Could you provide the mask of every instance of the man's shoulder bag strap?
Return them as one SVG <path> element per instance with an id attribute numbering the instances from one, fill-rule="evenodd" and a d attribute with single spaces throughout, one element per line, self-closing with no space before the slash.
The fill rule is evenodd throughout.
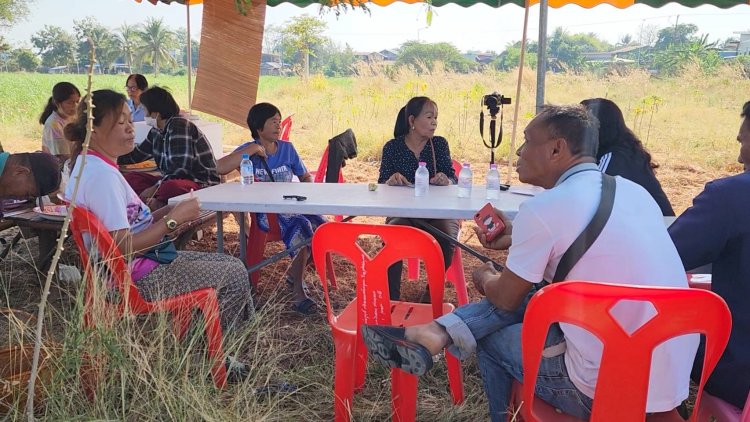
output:
<path id="1" fill-rule="evenodd" d="M 558 265 L 554 276 L 552 282 L 558 282 L 564 280 L 571 270 L 592 245 L 600 234 L 607 222 L 611 214 L 613 207 L 616 189 L 615 177 L 602 173 L 602 189 L 600 202 L 596 212 L 592 219 L 580 235 L 575 240 L 563 255 Z"/>

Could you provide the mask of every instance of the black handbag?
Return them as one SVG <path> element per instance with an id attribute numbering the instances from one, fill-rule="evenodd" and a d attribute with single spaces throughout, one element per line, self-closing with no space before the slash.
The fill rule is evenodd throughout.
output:
<path id="1" fill-rule="evenodd" d="M 165 237 L 159 243 L 143 254 L 143 256 L 159 263 L 160 264 L 168 264 L 175 260 L 177 256 L 177 250 L 173 242 L 166 237 Z"/>

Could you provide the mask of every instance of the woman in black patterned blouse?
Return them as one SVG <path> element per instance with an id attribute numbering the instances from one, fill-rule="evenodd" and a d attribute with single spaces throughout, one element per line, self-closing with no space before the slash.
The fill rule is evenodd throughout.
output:
<path id="1" fill-rule="evenodd" d="M 378 183 L 385 183 L 392 186 L 413 185 L 419 161 L 427 163 L 430 179 L 430 184 L 442 186 L 457 183 L 457 178 L 453 169 L 449 146 L 445 138 L 433 135 L 437 127 L 438 109 L 437 104 L 427 97 L 414 97 L 399 111 L 394 128 L 394 138 L 386 143 L 383 148 Z M 417 222 L 430 225 L 456 238 L 458 234 L 459 224 L 457 220 L 423 219 L 388 217 L 385 223 L 421 227 Z M 388 269 L 388 278 L 391 301 L 400 299 L 400 291 L 401 275 L 403 263 L 399 262 Z M 436 239 L 442 250 L 446 269 L 450 265 L 453 255 L 453 245 L 442 239 Z"/>

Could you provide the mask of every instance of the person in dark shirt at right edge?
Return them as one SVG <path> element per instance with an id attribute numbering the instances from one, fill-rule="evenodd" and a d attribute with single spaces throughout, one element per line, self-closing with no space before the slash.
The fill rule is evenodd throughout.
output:
<path id="1" fill-rule="evenodd" d="M 674 216 L 675 214 L 669 201 L 654 173 L 655 166 L 652 162 L 650 155 L 636 135 L 626 126 L 622 111 L 613 101 L 602 98 L 585 99 L 580 103 L 599 120 L 599 148 L 597 156 L 600 171 L 612 176 L 621 176 L 640 185 L 648 191 L 660 208 L 664 216 Z"/>
<path id="2" fill-rule="evenodd" d="M 750 293 L 750 100 L 744 104 L 741 115 L 743 119 L 737 138 L 740 144 L 739 163 L 744 164 L 744 171 L 740 174 L 708 182 L 701 193 L 693 199 L 693 205 L 678 217 L 668 230 L 686 270 L 712 264 L 711 290 L 726 301 L 732 316 L 732 326 L 729 341 L 717 365 L 706 383 L 705 391 L 740 408 L 744 407 L 750 391 Z M 691 375 L 694 381 L 699 381 L 704 349 L 704 343 L 702 339 Z"/>

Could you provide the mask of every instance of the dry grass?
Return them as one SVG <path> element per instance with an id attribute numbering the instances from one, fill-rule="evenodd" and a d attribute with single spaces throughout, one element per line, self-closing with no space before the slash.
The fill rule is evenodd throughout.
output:
<path id="1" fill-rule="evenodd" d="M 54 339 L 62 344 L 63 353 L 55 360 L 56 375 L 48 387 L 50 396 L 43 417 L 58 420 L 106 419 L 255 420 L 331 420 L 333 411 L 333 347 L 329 329 L 323 318 L 301 318 L 290 311 L 290 298 L 281 279 L 288 263 L 283 261 L 263 269 L 260 297 L 265 306 L 247 331 L 228 346 L 253 366 L 253 377 L 247 383 L 219 392 L 211 384 L 199 334 L 181 343 L 174 339 L 165 320 L 157 318 L 130 318 L 105 331 L 87 332 L 80 328 L 79 287 L 55 283 L 50 300 L 52 310 L 46 322 Z M 424 76 L 404 71 L 390 77 L 363 69 L 359 78 L 345 79 L 314 77 L 307 80 L 263 78 L 258 100 L 275 102 L 285 114 L 294 113 L 293 141 L 310 168 L 316 168 L 327 138 L 350 127 L 356 132 L 361 154 L 343 170 L 348 181 L 373 181 L 377 176 L 380 148 L 390 137 L 396 112 L 412 95 L 431 95 L 440 105 L 440 133 L 450 141 L 454 158 L 479 163 L 489 160 L 477 131 L 480 96 L 494 90 L 514 95 L 515 73 L 456 75 L 438 70 Z M 656 79 L 644 73 L 599 78 L 592 75 L 548 75 L 547 98 L 553 103 L 569 103 L 596 96 L 611 98 L 623 107 L 627 121 L 645 141 L 660 166 L 658 176 L 679 214 L 707 181 L 738 171 L 736 134 L 739 123 L 739 107 L 747 100 L 750 84 L 733 69 L 728 67 L 709 77 L 692 68 L 678 79 Z M 7 151 L 34 150 L 42 128 L 33 121 L 52 85 L 67 76 L 0 74 L 0 136 Z M 474 359 L 464 363 L 467 403 L 457 408 L 450 404 L 444 365 L 420 381 L 418 420 L 465 421 L 486 419 L 486 405 Z M 31 259 L 36 240 L 30 240 L 0 264 L 0 289 L 8 306 L 33 311 L 39 300 L 40 277 Z M 388 375 L 384 369 L 371 364 L 365 390 L 354 399 L 354 420 L 384 420 L 390 416 Z M 87 401 L 79 388 L 78 371 L 84 351 L 99 351 L 107 360 L 106 372 L 95 401 Z M 534 74 L 527 72 L 523 81 L 519 131 L 533 116 Z M 301 387 L 299 393 L 287 396 L 257 397 L 255 388 L 284 379 Z M 347 302 L 353 293 L 351 268 L 342 265 L 335 301 L 339 306 Z M 224 124 L 224 143 L 233 146 L 248 138 L 247 129 Z M 228 252 L 238 256 L 237 227 L 231 218 L 224 222 Z M 506 110 L 504 141 L 499 151 L 507 158 L 512 109 Z M 215 251 L 215 235 L 210 234 L 207 239 L 190 245 L 190 249 Z M 421 283 L 407 283 L 404 294 L 407 299 L 420 297 L 423 288 Z M 122 80 L 106 76 L 97 81 L 98 87 L 122 87 Z M 316 276 L 308 272 L 313 295 L 321 303 L 321 288 Z M 185 97 L 177 79 L 164 79 L 180 101 Z M 76 255 L 71 244 L 62 261 L 75 264 Z M 477 265 L 473 259 L 465 257 L 467 272 Z M 477 181 L 484 177 L 484 166 L 477 166 Z M 463 240 L 478 246 L 467 230 Z M 280 245 L 270 245 L 269 252 L 279 250 Z M 20 419 L 22 414 L 11 414 L 8 419 Z M 455 297 L 449 286 L 447 296 Z"/>

